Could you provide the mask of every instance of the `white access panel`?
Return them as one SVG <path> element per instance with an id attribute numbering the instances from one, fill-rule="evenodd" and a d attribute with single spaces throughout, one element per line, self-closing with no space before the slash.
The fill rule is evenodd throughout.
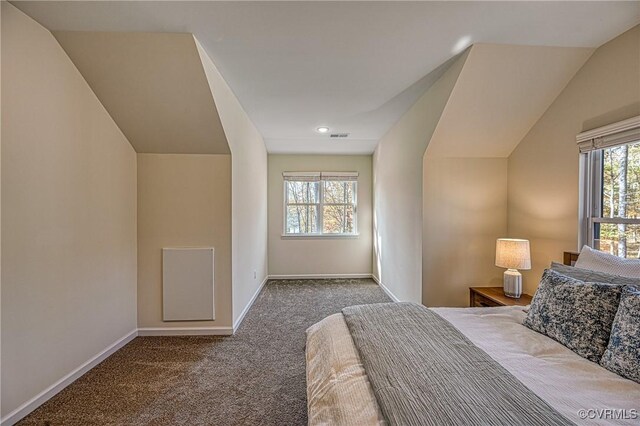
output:
<path id="1" fill-rule="evenodd" d="M 201 248 L 163 248 L 163 321 L 170 321 L 215 320 L 214 302 L 214 248 L 208 247 Z"/>

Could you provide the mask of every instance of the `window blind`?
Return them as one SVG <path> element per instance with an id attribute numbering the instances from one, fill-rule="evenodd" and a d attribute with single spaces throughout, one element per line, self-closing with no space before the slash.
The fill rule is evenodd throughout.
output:
<path id="1" fill-rule="evenodd" d="M 358 172 L 283 172 L 283 177 L 285 181 L 357 181 L 358 177 Z"/>
<path id="2" fill-rule="evenodd" d="M 578 134 L 576 138 L 577 143 L 580 153 L 587 153 L 591 151 L 617 146 L 633 142 L 640 141 L 640 115 L 626 120 Z"/>
<path id="3" fill-rule="evenodd" d="M 283 172 L 283 177 L 285 181 L 319 181 L 322 173 L 316 172 Z"/>

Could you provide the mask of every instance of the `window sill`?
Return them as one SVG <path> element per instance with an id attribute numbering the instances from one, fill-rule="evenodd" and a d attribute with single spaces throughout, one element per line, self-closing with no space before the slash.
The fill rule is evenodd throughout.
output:
<path id="1" fill-rule="evenodd" d="M 290 239 L 294 240 L 307 239 L 313 240 L 320 239 L 359 239 L 359 233 L 354 234 L 303 234 L 281 234 L 281 239 Z"/>

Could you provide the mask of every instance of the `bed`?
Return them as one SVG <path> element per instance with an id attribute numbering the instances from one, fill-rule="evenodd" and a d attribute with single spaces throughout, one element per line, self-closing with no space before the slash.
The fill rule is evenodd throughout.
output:
<path id="1" fill-rule="evenodd" d="M 360 307 L 327 317 L 307 330 L 307 389 L 309 425 L 437 424 L 640 424 L 640 384 L 620 376 L 584 358 L 552 339 L 521 325 L 527 313 L 523 307 L 464 308 L 440 308 L 428 309 L 414 304 L 385 304 L 366 308 L 365 316 L 394 317 L 401 328 L 384 330 L 385 325 L 379 322 L 368 325 L 352 315 L 359 314 Z M 404 360 L 413 356 L 412 352 L 426 352 L 434 348 L 418 348 L 423 342 L 432 339 L 428 327 L 439 330 L 451 326 L 451 335 L 445 334 L 438 346 L 450 344 L 445 353 L 456 353 L 463 346 L 462 354 L 449 357 L 465 360 L 431 359 L 425 364 L 438 366 L 423 372 L 420 360 Z M 420 317 L 406 336 L 398 337 L 411 324 L 413 316 Z M 441 377 L 427 387 L 419 380 L 429 380 L 440 373 Z M 387 344 L 372 341 L 388 332 Z M 407 371 L 401 378 L 403 365 L 413 365 L 416 371 Z M 402 393 L 395 392 L 404 386 L 421 390 Z M 426 324 L 432 314 L 435 325 Z"/>

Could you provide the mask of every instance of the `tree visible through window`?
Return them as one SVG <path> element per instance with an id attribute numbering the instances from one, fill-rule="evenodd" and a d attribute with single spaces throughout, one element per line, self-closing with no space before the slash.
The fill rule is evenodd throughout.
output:
<path id="1" fill-rule="evenodd" d="M 640 142 L 612 147 L 600 150 L 595 157 L 600 157 L 599 173 L 596 174 L 596 180 L 601 182 L 599 194 L 596 194 L 596 205 L 593 223 L 593 244 L 595 248 L 621 257 L 638 258 L 640 251 Z"/>
<path id="2" fill-rule="evenodd" d="M 297 234 L 312 234 L 318 232 L 319 214 L 320 201 L 319 200 L 319 186 L 320 182 L 290 181 L 285 181 L 286 189 L 286 233 Z"/>
<path id="3" fill-rule="evenodd" d="M 311 174 L 298 177 L 290 174 L 285 177 L 285 201 L 284 210 L 285 234 L 290 235 L 328 234 L 330 235 L 353 234 L 357 233 L 356 220 L 357 198 L 357 180 L 353 177 L 341 177 L 331 173 L 326 177 L 319 173 L 315 176 Z"/>

